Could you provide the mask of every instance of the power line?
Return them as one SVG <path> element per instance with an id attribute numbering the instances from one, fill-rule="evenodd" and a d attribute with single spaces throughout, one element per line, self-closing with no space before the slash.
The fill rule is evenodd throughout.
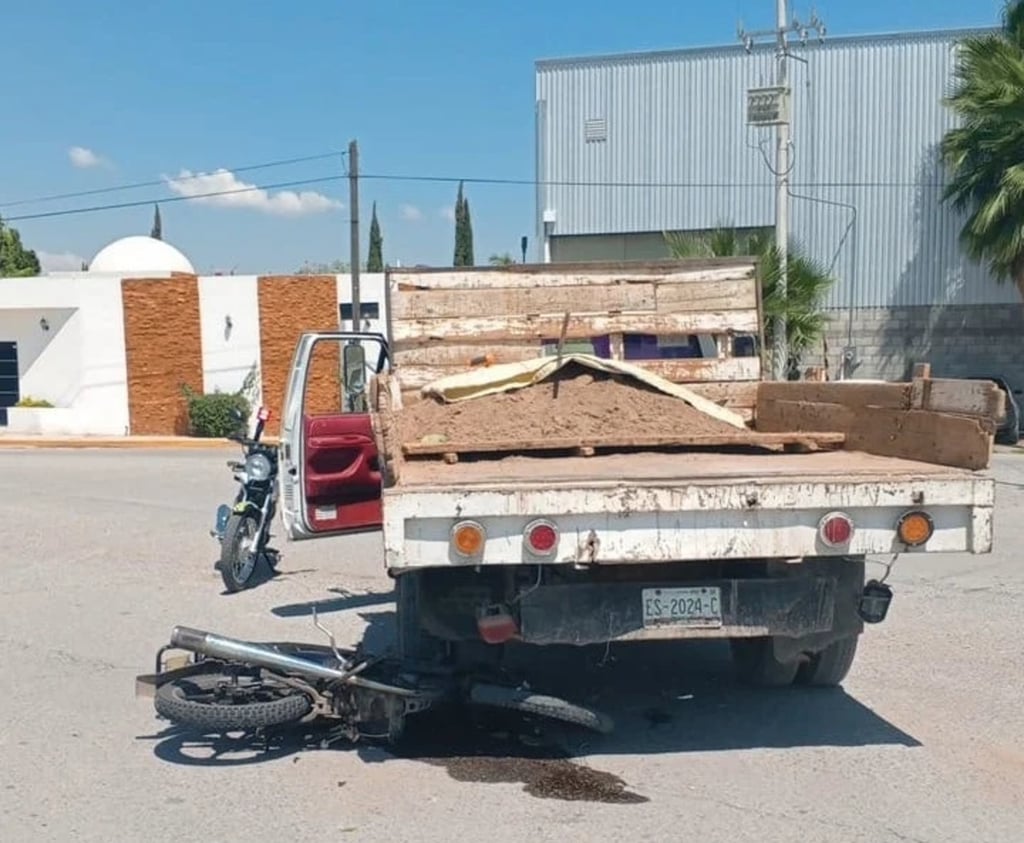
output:
<path id="1" fill-rule="evenodd" d="M 156 202 L 163 204 L 196 200 L 258 191 L 279 189 L 323 183 L 342 180 L 346 176 L 335 175 L 323 177 L 271 184 L 252 186 L 185 196 L 175 196 L 166 198 L 139 200 L 135 201 L 45 212 L 7 217 L 4 221 L 9 222 L 58 217 L 109 210 L 129 208 L 152 204 Z"/>
<path id="2" fill-rule="evenodd" d="M 754 182 L 707 182 L 597 181 L 551 180 L 448 176 L 422 176 L 391 174 L 370 174 L 360 173 L 360 179 L 373 179 L 387 181 L 398 181 L 479 184 L 530 186 L 625 188 L 774 188 L 773 182 L 764 181 Z M 946 183 L 929 183 L 912 181 L 812 182 L 791 181 L 790 186 L 829 188 L 923 187 L 944 188 Z"/>
<path id="3" fill-rule="evenodd" d="M 82 191 L 50 195 L 7 202 L 0 202 L 0 207 L 13 207 L 40 203 L 62 199 L 78 198 L 146 187 L 163 186 L 166 182 L 162 179 L 142 182 L 138 182 Z M 321 154 L 279 160 L 233 168 L 221 168 L 233 173 L 245 172 L 321 160 L 346 155 L 346 151 L 335 151 Z M 193 175 L 172 179 L 176 182 L 185 182 L 207 177 L 210 173 L 198 173 Z"/>
<path id="4" fill-rule="evenodd" d="M 394 174 L 360 174 L 360 179 L 413 182 L 482 184 L 514 186 L 536 186 L 590 188 L 663 189 L 733 189 L 744 188 L 767 189 L 773 187 L 771 182 L 637 182 L 550 180 L 544 181 L 529 179 L 441 176 L 421 176 Z M 339 181 L 347 178 L 347 173 L 307 179 L 259 185 L 185 196 L 159 197 L 141 200 L 18 215 L 4 218 L 9 222 L 50 218 L 135 207 L 159 203 L 183 202 L 258 191 L 281 189 Z M 790 182 L 791 187 L 871 189 L 892 188 L 923 188 L 944 189 L 945 183 L 899 182 Z"/>

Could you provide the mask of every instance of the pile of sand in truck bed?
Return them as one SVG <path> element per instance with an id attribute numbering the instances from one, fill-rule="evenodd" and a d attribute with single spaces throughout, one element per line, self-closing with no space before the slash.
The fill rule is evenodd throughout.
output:
<path id="1" fill-rule="evenodd" d="M 735 434 L 742 432 L 733 426 L 705 414 L 680 399 L 658 391 L 637 380 L 619 375 L 610 375 L 571 362 L 543 382 L 520 389 L 449 404 L 433 397 L 427 397 L 409 404 L 396 415 L 402 443 L 445 441 L 456 445 L 546 439 L 569 439 L 592 442 L 605 438 L 653 437 L 657 436 Z"/>

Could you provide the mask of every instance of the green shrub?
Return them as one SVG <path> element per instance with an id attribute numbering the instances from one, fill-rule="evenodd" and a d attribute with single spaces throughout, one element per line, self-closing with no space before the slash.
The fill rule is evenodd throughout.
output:
<path id="1" fill-rule="evenodd" d="M 188 407 L 189 428 L 191 435 L 204 438 L 224 438 L 231 434 L 245 433 L 251 409 L 250 404 L 244 395 L 237 393 L 222 393 L 200 394 L 184 386 Z M 233 415 L 235 410 L 241 411 L 242 417 L 241 422 Z"/>
<path id="2" fill-rule="evenodd" d="M 17 407 L 32 408 L 51 408 L 55 405 L 44 399 L 37 399 L 30 396 L 25 396 L 18 401 L 15 406 Z"/>

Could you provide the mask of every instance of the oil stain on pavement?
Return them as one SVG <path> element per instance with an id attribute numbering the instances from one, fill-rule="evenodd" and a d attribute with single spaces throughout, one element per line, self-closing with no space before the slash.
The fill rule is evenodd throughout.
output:
<path id="1" fill-rule="evenodd" d="M 428 713 L 410 721 L 401 741 L 388 751 L 395 757 L 419 761 L 444 768 L 454 780 L 469 783 L 522 783 L 526 793 L 539 798 L 619 804 L 638 804 L 648 802 L 647 797 L 630 791 L 626 783 L 615 775 L 588 767 L 572 760 L 570 754 L 531 720 L 518 714 L 497 711 L 484 714 L 454 709 Z"/>

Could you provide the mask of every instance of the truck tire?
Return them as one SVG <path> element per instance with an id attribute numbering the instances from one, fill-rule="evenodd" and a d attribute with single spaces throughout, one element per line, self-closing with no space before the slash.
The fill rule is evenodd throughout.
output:
<path id="1" fill-rule="evenodd" d="M 809 660 L 800 666 L 796 676 L 796 684 L 821 687 L 834 687 L 840 685 L 847 675 L 854 661 L 860 635 L 854 634 L 835 641 L 819 653 L 812 656 Z"/>
<path id="2" fill-rule="evenodd" d="M 738 680 L 743 684 L 755 687 L 782 687 L 792 685 L 801 666 L 799 661 L 779 662 L 775 656 L 771 637 L 761 638 L 738 638 L 730 640 L 731 653 L 735 672 Z"/>
<path id="3" fill-rule="evenodd" d="M 614 723 L 611 718 L 604 714 L 559 698 L 507 687 L 477 683 L 470 688 L 469 701 L 474 704 L 511 710 L 558 720 L 593 730 L 603 734 L 610 734 L 614 728 Z"/>
<path id="4" fill-rule="evenodd" d="M 421 621 L 420 603 L 421 581 L 424 572 L 415 571 L 399 575 L 395 579 L 396 629 L 396 646 L 399 659 L 404 662 L 431 662 L 439 658 L 443 653 L 443 643 L 423 629 Z"/>

